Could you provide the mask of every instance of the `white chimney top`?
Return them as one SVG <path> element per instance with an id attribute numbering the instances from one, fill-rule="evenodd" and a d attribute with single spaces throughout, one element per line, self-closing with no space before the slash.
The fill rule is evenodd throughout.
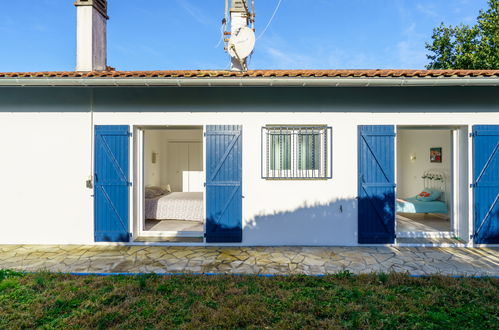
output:
<path id="1" fill-rule="evenodd" d="M 107 53 L 106 38 L 107 18 L 107 0 L 76 0 L 75 5 L 77 8 L 77 41 L 76 64 L 76 71 L 101 71 L 106 70 L 107 65 L 106 61 Z"/>

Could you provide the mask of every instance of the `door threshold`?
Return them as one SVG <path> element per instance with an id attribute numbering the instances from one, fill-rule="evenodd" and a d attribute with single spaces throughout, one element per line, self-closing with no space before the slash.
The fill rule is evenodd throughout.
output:
<path id="1" fill-rule="evenodd" d="M 395 243 L 396 245 L 401 246 L 438 246 L 442 247 L 444 246 L 449 247 L 453 246 L 457 247 L 467 245 L 464 241 L 454 237 L 449 238 L 447 237 L 397 237 Z"/>
<path id="2" fill-rule="evenodd" d="M 169 243 L 167 242 L 190 243 L 203 243 L 204 241 L 204 237 L 190 237 L 168 236 L 139 236 L 133 241 L 136 242 L 162 242 Z"/>
<path id="3" fill-rule="evenodd" d="M 204 232 L 202 231 L 141 231 L 138 236 L 143 237 L 179 237 L 183 238 L 196 237 L 204 237 Z"/>
<path id="4" fill-rule="evenodd" d="M 397 238 L 454 238 L 455 236 L 456 235 L 452 232 L 448 231 L 415 231 L 411 232 L 397 232 L 396 235 Z"/>
<path id="5" fill-rule="evenodd" d="M 395 246 L 400 247 L 422 247 L 426 248 L 427 247 L 432 248 L 430 247 L 447 248 L 465 248 L 470 247 L 468 244 L 464 243 L 396 243 Z"/>

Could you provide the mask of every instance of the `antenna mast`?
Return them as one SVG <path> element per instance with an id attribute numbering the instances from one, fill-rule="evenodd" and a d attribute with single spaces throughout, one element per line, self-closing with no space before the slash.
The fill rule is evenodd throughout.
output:
<path id="1" fill-rule="evenodd" d="M 254 0 L 251 0 L 251 8 L 247 7 L 250 0 L 225 0 L 225 9 L 224 18 L 222 22 L 224 25 L 224 37 L 229 35 L 229 38 L 224 38 L 225 45 L 224 49 L 228 52 L 231 57 L 231 70 L 238 71 L 247 71 L 247 57 L 252 53 L 255 41 L 254 30 L 255 32 L 254 24 L 255 20 L 254 7 Z M 230 12 L 230 31 L 227 31 L 227 19 Z M 230 9 L 228 2 L 230 1 Z"/>

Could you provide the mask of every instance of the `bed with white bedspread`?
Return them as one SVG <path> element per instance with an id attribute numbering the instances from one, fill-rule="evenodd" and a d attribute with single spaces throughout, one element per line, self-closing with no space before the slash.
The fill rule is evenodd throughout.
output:
<path id="1" fill-rule="evenodd" d="M 151 198 L 145 198 L 145 219 L 151 219 L 162 220 L 167 219 L 176 220 L 203 221 L 203 192 L 171 192 Z"/>

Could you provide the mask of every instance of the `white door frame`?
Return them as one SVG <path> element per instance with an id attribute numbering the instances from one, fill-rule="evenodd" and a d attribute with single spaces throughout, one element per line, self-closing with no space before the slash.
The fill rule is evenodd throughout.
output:
<path id="1" fill-rule="evenodd" d="M 459 229 L 460 217 L 464 215 L 458 210 L 458 203 L 460 196 L 460 176 L 461 172 L 460 155 L 461 152 L 460 133 L 461 126 L 449 125 L 447 128 L 446 125 L 440 125 L 444 129 L 448 128 L 451 132 L 451 163 L 450 194 L 450 198 L 451 206 L 449 210 L 450 231 L 430 232 L 413 231 L 411 232 L 401 232 L 397 231 L 397 218 L 395 220 L 395 230 L 396 238 L 454 238 L 460 231 Z M 399 135 L 397 134 L 396 135 L 394 155 L 395 163 L 395 180 L 396 184 L 395 191 L 395 196 L 397 196 L 398 186 L 398 163 L 397 152 Z M 430 129 L 436 125 L 418 125 L 422 130 L 426 126 Z M 396 134 L 398 132 L 399 128 L 407 125 L 395 125 Z M 395 218 L 397 216 L 395 212 Z"/>
<path id="2" fill-rule="evenodd" d="M 132 172 L 134 176 L 134 186 L 132 198 L 132 217 L 133 221 L 132 232 L 132 241 L 140 237 L 143 238 L 178 238 L 203 237 L 203 242 L 206 229 L 206 188 L 203 192 L 203 231 L 144 231 L 145 218 L 144 205 L 144 155 L 144 131 L 150 129 L 162 130 L 157 126 L 145 126 L 134 126 L 133 131 L 133 151 L 132 155 L 133 159 L 131 163 L 134 167 Z M 205 166 L 206 152 L 205 141 L 202 139 L 203 146 L 202 150 L 203 154 L 203 168 L 206 172 Z M 195 125 L 202 127 L 204 137 L 205 125 Z M 187 125 L 174 125 L 180 128 Z M 186 140 L 181 141 L 186 143 Z M 173 142 L 179 142 L 179 140 Z"/>
<path id="3" fill-rule="evenodd" d="M 132 241 L 136 240 L 140 235 L 142 230 L 144 214 L 143 206 L 144 188 L 143 178 L 144 150 L 143 146 L 144 142 L 144 133 L 143 129 L 134 126 L 132 135 L 133 141 L 133 150 L 131 163 L 133 167 L 132 171 L 134 179 L 133 182 L 133 188 L 131 198 L 132 200 L 130 204 L 133 205 L 132 216 L 133 222 L 131 227 L 132 229 Z"/>

